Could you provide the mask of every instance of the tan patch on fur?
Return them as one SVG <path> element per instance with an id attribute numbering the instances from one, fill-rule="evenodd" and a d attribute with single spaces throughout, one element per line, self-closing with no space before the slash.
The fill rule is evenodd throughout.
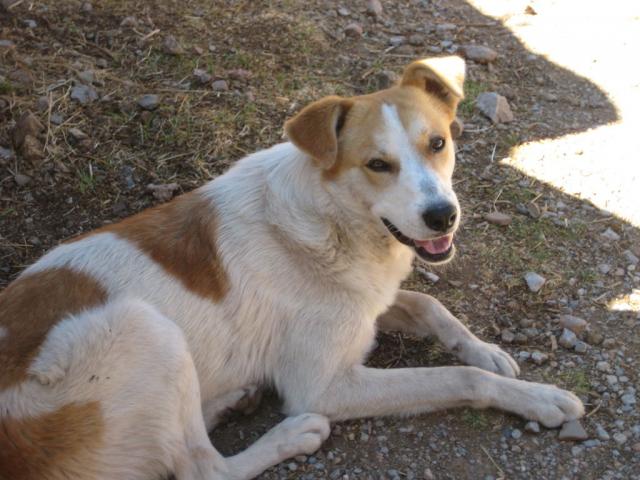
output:
<path id="1" fill-rule="evenodd" d="M 216 243 L 216 224 L 215 213 L 209 201 L 197 192 L 192 192 L 178 197 L 170 202 L 149 209 L 115 224 L 104 227 L 88 234 L 111 232 L 130 241 L 146 253 L 166 271 L 180 280 L 185 287 L 196 294 L 217 302 L 223 299 L 229 288 L 228 279 L 218 254 Z"/>
<path id="2" fill-rule="evenodd" d="M 18 419 L 0 417 L 0 478 L 10 480 L 49 480 L 66 479 L 89 480 L 97 477 L 97 452 L 101 446 L 105 425 L 98 401 L 82 404 L 69 404 L 53 412 L 34 417 Z"/>
<path id="3" fill-rule="evenodd" d="M 65 268 L 56 268 L 22 276 L 16 280 L 0 293 L 0 325 L 6 334 L 0 339 L 0 391 L 23 381 L 27 376 L 27 370 L 39 352 L 41 346 L 52 327 L 64 317 L 104 303 L 107 297 L 106 291 L 90 276 Z"/>
<path id="4" fill-rule="evenodd" d="M 399 159 L 387 158 L 378 151 L 374 141 L 374 136 L 384 124 L 382 109 L 383 104 L 395 105 L 404 128 L 408 129 L 415 117 L 424 117 L 430 126 L 430 131 L 423 135 L 415 145 L 418 151 L 424 152 L 425 159 L 437 170 L 443 168 L 442 156 L 428 151 L 430 136 L 440 135 L 448 142 L 452 142 L 449 126 L 455 117 L 455 111 L 438 99 L 413 86 L 400 86 L 367 95 L 352 98 L 353 103 L 347 115 L 344 127 L 340 135 L 338 159 L 332 167 L 324 172 L 324 176 L 326 180 L 334 179 L 350 168 L 361 168 L 372 158 L 381 158 L 395 164 Z M 374 173 L 365 168 L 364 172 L 371 183 L 377 185 L 385 181 L 385 177 Z"/>

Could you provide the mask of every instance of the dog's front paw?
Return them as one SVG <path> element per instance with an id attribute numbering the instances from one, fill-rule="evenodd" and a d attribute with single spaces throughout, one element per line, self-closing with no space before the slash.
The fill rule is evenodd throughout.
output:
<path id="1" fill-rule="evenodd" d="M 459 359 L 468 365 L 474 366 L 504 376 L 513 378 L 520 374 L 520 370 L 518 364 L 511 356 L 496 345 L 484 342 L 478 339 L 473 339 L 469 341 L 461 343 L 455 350 Z"/>
<path id="2" fill-rule="evenodd" d="M 528 383 L 527 399 L 520 404 L 521 411 L 517 413 L 528 419 L 537 421 L 547 427 L 552 428 L 557 427 L 566 422 L 580 418 L 584 415 L 584 406 L 580 399 L 572 393 L 552 385 L 533 383 Z"/>
<path id="3" fill-rule="evenodd" d="M 321 415 L 308 413 L 293 417 L 289 417 L 272 429 L 265 437 L 271 439 L 275 440 L 281 461 L 294 456 L 302 454 L 310 454 L 316 451 L 321 445 L 323 441 L 327 439 L 330 433 L 330 428 L 328 419 Z"/>

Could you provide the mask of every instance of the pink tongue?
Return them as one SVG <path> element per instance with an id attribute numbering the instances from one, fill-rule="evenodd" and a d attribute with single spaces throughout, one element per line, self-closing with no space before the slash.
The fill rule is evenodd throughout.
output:
<path id="1" fill-rule="evenodd" d="M 425 249 L 428 253 L 433 254 L 438 254 L 446 252 L 451 246 L 453 235 L 447 235 L 442 237 L 430 240 L 420 241 L 414 240 L 415 244 Z"/>

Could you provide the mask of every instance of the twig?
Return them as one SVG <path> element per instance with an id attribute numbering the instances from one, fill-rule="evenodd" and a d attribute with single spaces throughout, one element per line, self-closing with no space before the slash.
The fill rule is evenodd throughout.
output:
<path id="1" fill-rule="evenodd" d="M 160 29 L 155 29 L 150 32 L 142 37 L 140 40 L 141 43 L 144 43 L 149 39 L 160 32 Z"/>
<path id="2" fill-rule="evenodd" d="M 586 414 L 585 418 L 588 418 L 595 414 L 600 408 L 602 406 L 602 402 L 601 402 L 597 404 L 596 407 L 587 414 Z"/>
<path id="3" fill-rule="evenodd" d="M 495 461 L 489 453 L 484 446 L 480 445 L 480 447 L 498 471 L 499 477 L 500 478 L 504 478 L 504 472 L 501 468 Z"/>

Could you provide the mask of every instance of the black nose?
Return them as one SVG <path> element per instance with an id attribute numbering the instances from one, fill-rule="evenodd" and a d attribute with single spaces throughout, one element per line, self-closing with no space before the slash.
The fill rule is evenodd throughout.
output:
<path id="1" fill-rule="evenodd" d="M 427 227 L 434 231 L 443 232 L 448 232 L 455 223 L 457 215 L 457 210 L 456 206 L 450 203 L 441 203 L 427 209 L 423 214 L 423 218 Z"/>

